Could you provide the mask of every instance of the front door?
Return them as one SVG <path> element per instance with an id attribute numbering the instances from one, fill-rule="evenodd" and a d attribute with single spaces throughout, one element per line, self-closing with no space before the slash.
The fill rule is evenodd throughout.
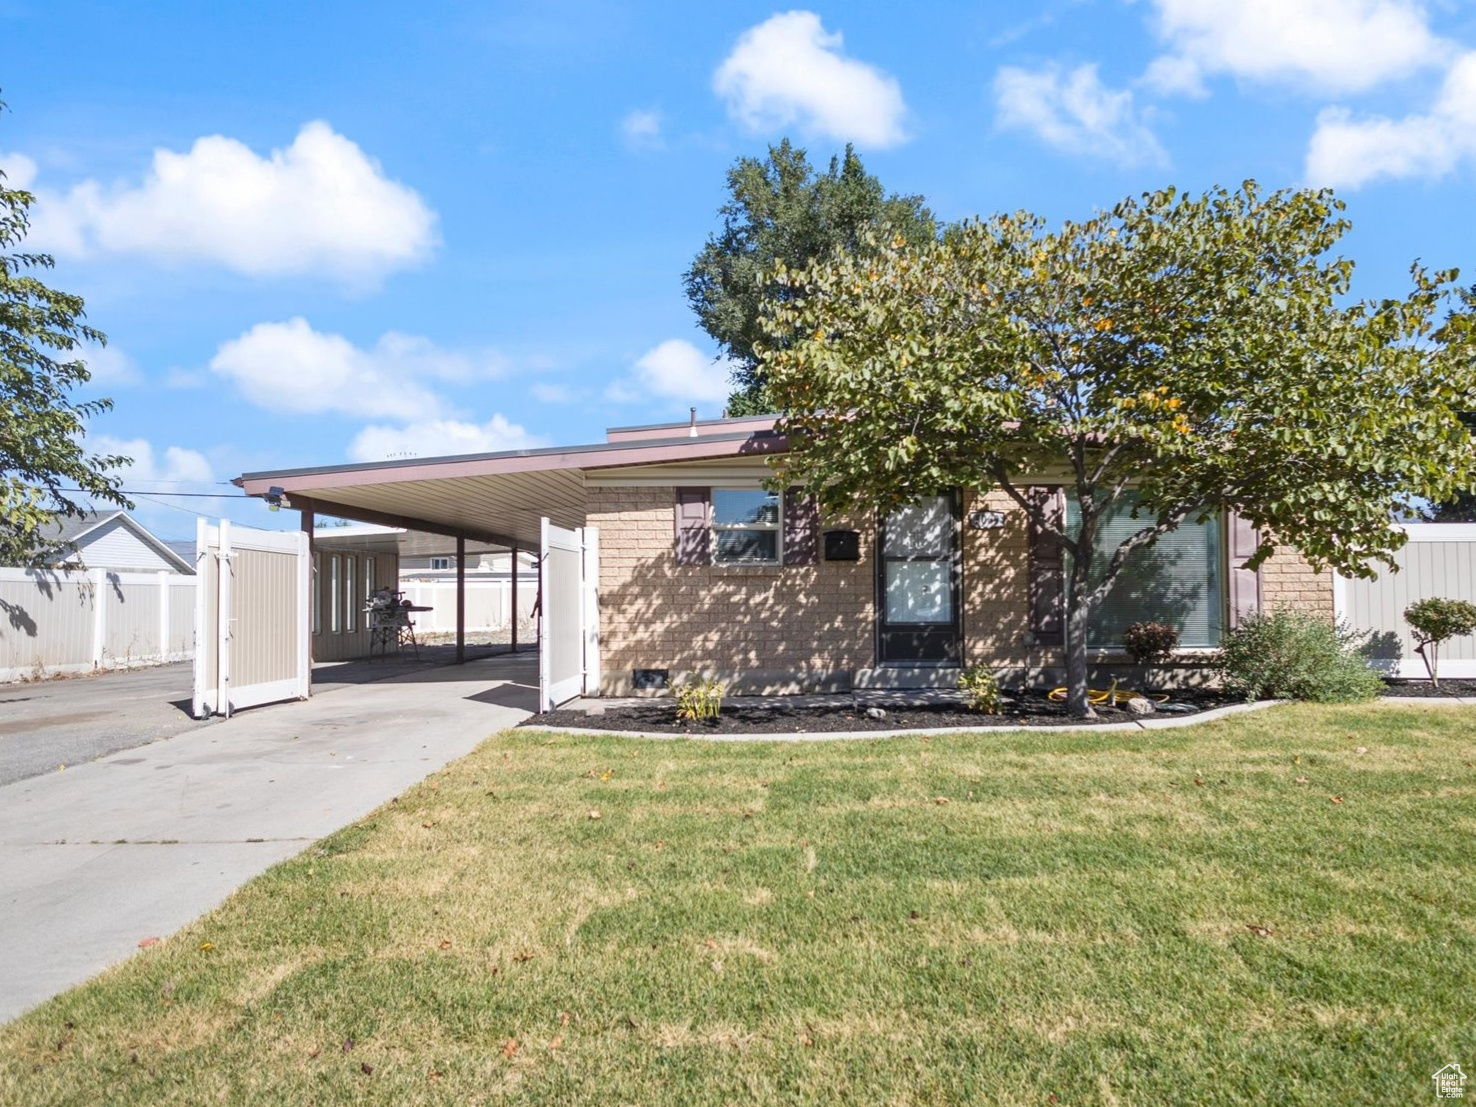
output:
<path id="1" fill-rule="evenodd" d="M 961 655 L 960 610 L 959 503 L 956 495 L 925 497 L 888 515 L 879 530 L 877 595 L 879 663 L 913 663 L 958 664 Z"/>

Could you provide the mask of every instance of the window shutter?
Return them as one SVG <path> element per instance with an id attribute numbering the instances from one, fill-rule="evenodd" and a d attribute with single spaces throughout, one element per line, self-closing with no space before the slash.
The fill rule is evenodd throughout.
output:
<path id="1" fill-rule="evenodd" d="M 675 556 L 677 564 L 683 566 L 707 565 L 711 563 L 710 489 L 705 487 L 677 487 L 675 491 Z"/>
<path id="2" fill-rule="evenodd" d="M 1260 613 L 1262 604 L 1261 595 L 1261 575 L 1259 570 L 1251 571 L 1242 567 L 1243 563 L 1254 554 L 1259 545 L 1259 536 L 1250 521 L 1230 511 L 1226 519 L 1229 569 L 1228 590 L 1229 621 L 1231 628 L 1237 627 L 1245 620 Z"/>
<path id="3" fill-rule="evenodd" d="M 1064 595 L 1064 563 L 1063 550 L 1050 535 L 1031 524 L 1029 538 L 1029 590 L 1031 629 L 1040 645 L 1060 645 L 1064 643 L 1063 599 Z M 1040 486 L 1027 489 L 1027 495 L 1033 503 L 1043 504 L 1048 522 L 1061 525 L 1065 518 L 1065 495 L 1061 488 Z"/>
<path id="4" fill-rule="evenodd" d="M 802 495 L 798 488 L 791 488 L 785 494 L 783 502 L 783 561 L 785 565 L 814 565 L 818 560 L 819 509 L 815 497 Z"/>

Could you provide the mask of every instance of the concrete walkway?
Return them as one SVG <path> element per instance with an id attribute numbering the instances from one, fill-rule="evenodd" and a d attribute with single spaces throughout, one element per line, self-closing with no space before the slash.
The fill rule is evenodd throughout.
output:
<path id="1" fill-rule="evenodd" d="M 343 689 L 302 702 L 252 709 L 225 721 L 67 769 L 0 787 L 0 1022 L 132 955 L 142 938 L 168 935 L 220 903 L 243 882 L 365 814 L 476 746 L 483 738 L 526 717 L 536 705 L 536 656 L 494 658 Z"/>

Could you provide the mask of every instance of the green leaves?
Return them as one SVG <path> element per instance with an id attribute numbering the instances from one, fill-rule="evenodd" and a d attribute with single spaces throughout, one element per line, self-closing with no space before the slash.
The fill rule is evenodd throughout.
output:
<path id="1" fill-rule="evenodd" d="M 1143 510 L 1144 528 L 1124 543 L 1144 544 L 1186 519 L 1232 510 L 1251 522 L 1263 539 L 1253 564 L 1284 543 L 1317 567 L 1370 576 L 1405 540 L 1390 521 L 1417 500 L 1442 503 L 1473 483 L 1471 437 L 1457 413 L 1476 410 L 1476 294 L 1454 291 L 1455 273 L 1411 268 L 1412 290 L 1407 299 L 1347 304 L 1353 264 L 1330 253 L 1349 225 L 1329 191 L 1289 190 L 1265 194 L 1248 182 L 1191 198 L 1170 189 L 1124 200 L 1108 212 L 1052 230 L 1026 212 L 950 226 L 941 239 L 890 241 L 865 254 L 836 251 L 806 266 L 775 271 L 761 320 L 768 342 L 755 348 L 793 449 L 776 463 L 778 484 L 801 484 L 829 509 L 879 510 L 952 487 L 1003 487 L 1028 512 L 1024 484 L 1066 480 L 1084 507 L 1073 535 L 1033 510 L 1034 524 L 1086 549 L 1097 518 L 1131 488 Z M 1068 615 L 1091 610 L 1121 559 L 1111 560 L 1106 579 L 1068 579 Z"/>
<path id="2" fill-rule="evenodd" d="M 67 489 L 80 489 L 82 497 L 132 506 L 119 491 L 119 479 L 110 472 L 129 460 L 121 457 L 89 455 L 83 445 L 86 419 L 111 408 L 111 400 L 72 401 L 68 393 L 91 378 L 84 361 L 77 355 L 85 343 L 105 344 L 105 335 L 84 323 L 83 299 L 50 289 L 30 272 L 53 266 L 50 256 L 17 252 L 0 252 L 0 564 L 34 564 L 52 552 L 45 537 L 57 516 L 81 514 L 84 508 Z M 28 230 L 27 210 L 33 199 L 31 193 L 6 187 L 4 172 L 0 170 L 0 251 L 15 250 Z"/>
<path id="3" fill-rule="evenodd" d="M 685 291 L 702 327 L 737 365 L 734 379 L 740 390 L 729 400 L 732 414 L 760 414 L 773 410 L 763 388 L 757 346 L 766 339 L 760 319 L 763 304 L 769 299 L 782 300 L 798 294 L 785 280 L 786 273 L 838 252 L 869 254 L 881 239 L 903 245 L 928 241 L 935 235 L 935 221 L 919 196 L 887 195 L 878 179 L 866 172 L 858 155 L 848 145 L 843 157 L 833 158 L 826 173 L 815 173 L 803 152 L 785 140 L 769 149 L 767 159 L 740 158 L 728 173 L 729 202 L 722 207 L 723 229 L 708 240 L 684 277 Z"/>

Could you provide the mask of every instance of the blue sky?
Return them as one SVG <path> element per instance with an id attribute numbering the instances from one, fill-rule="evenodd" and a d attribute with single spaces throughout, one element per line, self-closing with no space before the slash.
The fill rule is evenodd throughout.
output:
<path id="1" fill-rule="evenodd" d="M 1476 163 L 1476 6 L 1448 0 L 1108 0 L 830 5 L 539 3 L 94 4 L 0 0 L 0 170 L 38 195 L 31 246 L 56 254 L 52 284 L 85 295 L 90 318 L 112 341 L 92 358 L 98 387 L 117 407 L 94 423 L 90 439 L 136 457 L 126 485 L 144 492 L 217 492 L 240 471 L 597 440 L 607 425 L 720 414 L 725 374 L 683 300 L 680 275 L 714 227 L 730 163 L 789 134 L 821 162 L 851 139 L 889 190 L 921 193 L 944 219 L 1025 208 L 1060 221 L 1168 183 L 1192 191 L 1253 177 L 1268 187 L 1329 183 L 1346 199 L 1355 229 L 1344 242 L 1362 296 L 1401 293 L 1411 261 L 1476 270 L 1471 204 Z M 139 500 L 141 518 L 167 537 L 192 534 L 196 510 L 262 525 L 292 524 L 252 503 Z"/>

